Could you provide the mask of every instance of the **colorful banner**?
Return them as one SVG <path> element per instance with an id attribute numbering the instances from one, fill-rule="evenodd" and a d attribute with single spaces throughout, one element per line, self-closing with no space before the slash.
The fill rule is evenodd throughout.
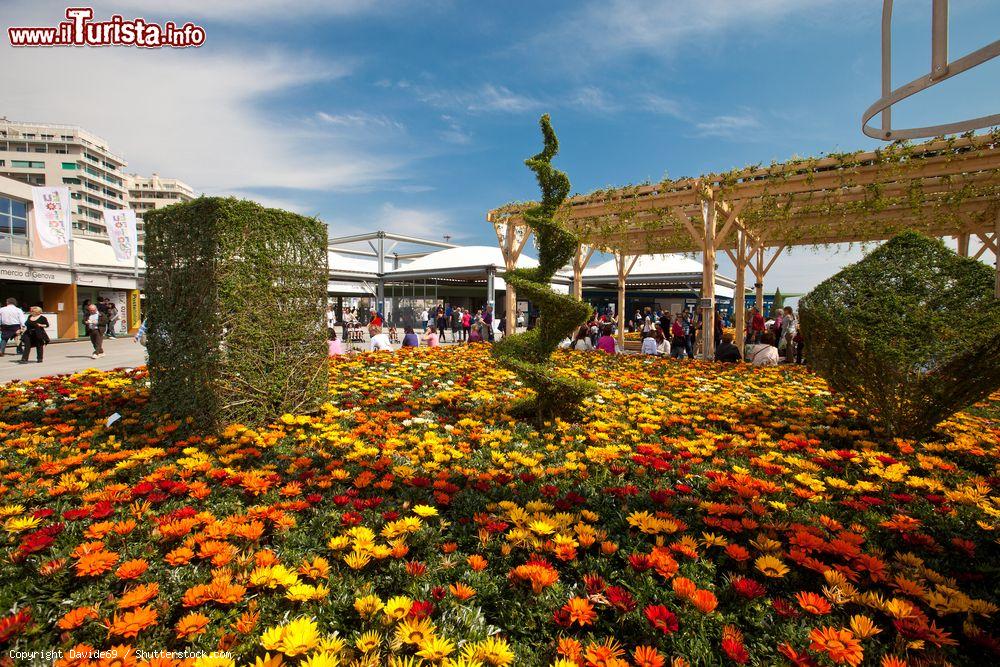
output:
<path id="1" fill-rule="evenodd" d="M 68 245 L 72 235 L 72 226 L 71 213 L 73 204 L 67 187 L 32 187 L 32 193 L 35 225 L 38 236 L 44 248 L 53 248 Z"/>
<path id="2" fill-rule="evenodd" d="M 137 232 L 135 211 L 128 209 L 104 209 L 104 219 L 109 237 L 117 260 L 121 262 L 133 262 L 137 253 Z"/>

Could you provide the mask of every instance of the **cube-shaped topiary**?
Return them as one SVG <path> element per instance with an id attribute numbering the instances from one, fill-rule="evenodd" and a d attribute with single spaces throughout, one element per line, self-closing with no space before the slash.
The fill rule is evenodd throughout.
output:
<path id="1" fill-rule="evenodd" d="M 1000 388 L 1000 301 L 994 295 L 994 275 L 990 269 L 978 261 L 957 256 L 940 241 L 910 231 L 895 238 L 816 287 L 800 301 L 800 319 L 810 366 L 826 379 L 834 390 L 841 392 L 849 405 L 897 436 L 916 437 L 928 435 L 937 423 Z"/>
<path id="2" fill-rule="evenodd" d="M 203 198 L 149 212 L 145 217 L 147 334 L 152 406 L 162 412 L 193 420 L 198 427 L 213 429 L 228 423 L 259 424 L 288 412 L 312 409 L 323 402 L 328 393 L 325 312 L 328 274 L 325 225 L 316 219 L 258 205 L 245 199 Z"/>

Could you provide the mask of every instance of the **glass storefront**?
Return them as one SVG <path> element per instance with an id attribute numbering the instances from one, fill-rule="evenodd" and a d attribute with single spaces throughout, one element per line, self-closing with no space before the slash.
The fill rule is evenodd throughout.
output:
<path id="1" fill-rule="evenodd" d="M 0 196 L 0 254 L 20 256 L 26 258 L 29 254 L 27 231 L 27 202 L 2 196 Z"/>

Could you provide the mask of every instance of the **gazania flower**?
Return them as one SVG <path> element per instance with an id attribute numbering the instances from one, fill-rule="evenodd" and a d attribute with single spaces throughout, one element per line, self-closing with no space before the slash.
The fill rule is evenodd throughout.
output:
<path id="1" fill-rule="evenodd" d="M 880 667 L 908 667 L 908 663 L 904 660 L 898 657 L 889 655 L 884 655 L 880 663 Z"/>
<path id="2" fill-rule="evenodd" d="M 387 601 L 382 611 L 390 619 L 395 620 L 399 620 L 406 617 L 413 603 L 413 599 L 403 596 L 396 596 Z"/>
<path id="3" fill-rule="evenodd" d="M 860 664 L 863 658 L 863 650 L 859 642 L 849 630 L 830 627 L 812 629 L 809 634 L 810 644 L 810 649 L 814 651 L 824 653 L 836 664 L 845 664 L 856 667 Z"/>
<path id="4" fill-rule="evenodd" d="M 119 558 L 117 553 L 102 550 L 82 555 L 76 564 L 76 574 L 81 577 L 88 576 L 97 576 L 106 573 L 118 562 Z"/>
<path id="5" fill-rule="evenodd" d="M 477 642 L 466 645 L 462 652 L 462 656 L 471 663 L 477 662 L 494 667 L 506 667 L 512 664 L 514 660 L 514 654 L 507 642 L 499 637 L 494 636 Z"/>
<path id="6" fill-rule="evenodd" d="M 63 630 L 72 630 L 79 627 L 88 620 L 98 618 L 97 610 L 92 606 L 82 606 L 69 611 L 57 622 L 57 627 Z"/>
<path id="7" fill-rule="evenodd" d="M 701 612 L 707 614 L 715 610 L 718 604 L 717 598 L 711 591 L 700 589 L 695 592 L 691 598 L 692 604 Z"/>
<path id="8" fill-rule="evenodd" d="M 633 657 L 636 667 L 664 667 L 666 663 L 665 658 L 654 648 L 650 646 L 638 646 L 633 653 Z"/>
<path id="9" fill-rule="evenodd" d="M 672 582 L 672 587 L 675 593 L 680 597 L 684 599 L 691 599 L 697 590 L 696 584 L 691 580 L 685 577 L 676 577 Z"/>
<path id="10" fill-rule="evenodd" d="M 757 570 L 758 570 L 767 577 L 776 578 L 784 577 L 789 571 L 788 567 L 784 565 L 782 561 L 776 557 L 769 555 L 764 555 L 757 558 L 754 563 Z"/>
<path id="11" fill-rule="evenodd" d="M 479 572 L 485 569 L 488 565 L 487 560 L 478 554 L 472 554 L 467 559 L 467 563 L 473 571 Z"/>
<path id="12" fill-rule="evenodd" d="M 142 584 L 126 590 L 117 603 L 118 608 L 125 609 L 142 605 L 155 597 L 159 594 L 159 584 L 154 582 L 150 584 Z"/>
<path id="13" fill-rule="evenodd" d="M 396 626 L 395 637 L 395 641 L 399 644 L 420 645 L 434 634 L 434 625 L 426 618 L 406 618 Z"/>
<path id="14" fill-rule="evenodd" d="M 853 615 L 850 620 L 850 627 L 854 635 L 860 639 L 866 639 L 872 637 L 881 632 L 881 629 L 869 617 L 862 615 Z"/>
<path id="15" fill-rule="evenodd" d="M 125 580 L 137 578 L 147 571 L 148 567 L 148 563 L 144 558 L 127 561 L 120 565 L 116 571 L 117 578 Z"/>
<path id="16" fill-rule="evenodd" d="M 831 607 L 827 600 L 817 594 L 810 592 L 799 592 L 794 596 L 802 609 L 815 615 L 824 615 L 830 613 Z"/>
<path id="17" fill-rule="evenodd" d="M 108 631 L 110 635 L 132 638 L 136 637 L 138 633 L 145 629 L 156 625 L 159 616 L 155 610 L 144 607 L 138 607 L 133 610 L 125 612 L 120 615 L 116 613 L 113 617 L 108 627 Z"/>
<path id="18" fill-rule="evenodd" d="M 179 620 L 175 627 L 177 638 L 182 639 L 200 634 L 204 632 L 210 621 L 209 617 L 197 612 L 190 612 Z"/>
<path id="19" fill-rule="evenodd" d="M 677 631 L 679 627 L 676 615 L 663 605 L 648 605 L 644 610 L 644 614 L 651 625 L 665 634 L 670 634 Z"/>
<path id="20" fill-rule="evenodd" d="M 431 662 L 439 662 L 450 655 L 455 651 L 455 644 L 449 639 L 431 636 L 421 644 L 417 655 Z"/>
<path id="21" fill-rule="evenodd" d="M 734 626 L 730 625 L 723 626 L 721 648 L 726 655 L 737 664 L 742 665 L 749 661 L 749 654 L 744 645 L 742 632 Z"/>
<path id="22" fill-rule="evenodd" d="M 735 592 L 741 597 L 748 599 L 754 599 L 764 595 L 768 592 L 765 587 L 755 580 L 739 576 L 731 579 L 731 584 Z"/>
<path id="23" fill-rule="evenodd" d="M 356 648 L 363 653 L 370 653 L 376 650 L 381 646 L 382 640 L 382 635 L 378 632 L 373 630 L 362 634 L 355 642 Z"/>
<path id="24" fill-rule="evenodd" d="M 569 623 L 576 623 L 582 627 L 588 625 L 592 625 L 597 616 L 592 604 L 586 598 L 572 597 L 564 606 L 562 609 L 568 615 Z"/>
<path id="25" fill-rule="evenodd" d="M 476 594 L 476 590 L 472 587 L 460 582 L 450 584 L 449 589 L 453 596 L 462 601 L 472 597 Z"/>

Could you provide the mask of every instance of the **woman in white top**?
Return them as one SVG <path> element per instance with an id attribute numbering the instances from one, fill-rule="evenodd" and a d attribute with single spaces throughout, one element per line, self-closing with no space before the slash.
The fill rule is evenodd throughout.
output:
<path id="1" fill-rule="evenodd" d="M 768 331 L 761 337 L 761 344 L 752 346 L 746 359 L 754 366 L 766 366 L 777 365 L 779 360 L 778 351 L 774 344 L 774 335 Z"/>
<path id="2" fill-rule="evenodd" d="M 593 351 L 593 345 L 590 339 L 590 335 L 588 327 L 584 325 L 579 328 L 579 329 L 572 343 L 569 345 L 569 349 L 579 351 Z"/>

